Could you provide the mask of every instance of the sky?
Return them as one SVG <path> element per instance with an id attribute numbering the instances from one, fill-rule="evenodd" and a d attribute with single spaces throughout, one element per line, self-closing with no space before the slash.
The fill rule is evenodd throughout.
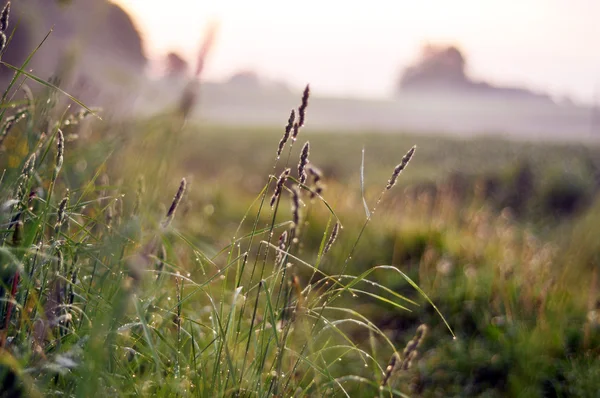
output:
<path id="1" fill-rule="evenodd" d="M 422 45 L 426 43 L 456 44 L 465 52 L 470 76 L 497 84 L 518 85 L 546 92 L 558 97 L 567 95 L 578 101 L 589 102 L 600 96 L 600 1 L 594 0 L 314 0 L 112 0 L 128 11 L 144 37 L 147 55 L 156 60 L 169 51 L 175 50 L 193 63 L 202 37 L 212 20 L 219 24 L 215 46 L 208 59 L 204 76 L 208 79 L 223 79 L 240 70 L 252 70 L 270 78 L 284 81 L 298 88 L 309 82 L 313 92 L 321 95 L 381 98 L 390 96 L 401 70 L 416 59 Z"/>

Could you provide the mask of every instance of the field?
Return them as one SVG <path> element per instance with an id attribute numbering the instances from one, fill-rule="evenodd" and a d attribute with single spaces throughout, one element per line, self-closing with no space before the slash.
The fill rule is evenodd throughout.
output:
<path id="1" fill-rule="evenodd" d="M 600 146 L 593 144 L 506 141 L 495 137 L 459 139 L 423 134 L 328 131 L 312 130 L 308 90 L 298 102 L 293 118 L 281 114 L 281 128 L 222 127 L 187 119 L 184 107 L 141 118 L 118 116 L 75 103 L 49 83 L 35 80 L 19 67 L 2 100 L 0 143 L 0 298 L 0 372 L 2 396 L 282 396 L 504 396 L 595 397 L 600 386 L 599 220 Z M 22 82 L 36 86 L 36 92 L 18 90 Z"/>

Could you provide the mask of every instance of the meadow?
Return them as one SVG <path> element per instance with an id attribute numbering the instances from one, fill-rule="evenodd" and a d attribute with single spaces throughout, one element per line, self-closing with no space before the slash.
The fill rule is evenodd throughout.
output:
<path id="1" fill-rule="evenodd" d="M 185 119 L 178 108 L 145 118 L 112 118 L 109 112 L 82 107 L 52 85 L 29 74 L 20 66 L 3 97 L 1 109 L 0 198 L 2 205 L 0 236 L 0 372 L 2 396 L 258 396 L 452 396 L 595 397 L 600 385 L 600 303 L 598 290 L 600 147 L 593 144 L 521 142 L 490 138 L 456 139 L 433 135 L 330 132 L 310 129 L 310 93 L 300 93 L 292 116 L 282 115 L 281 128 L 227 128 Z"/>

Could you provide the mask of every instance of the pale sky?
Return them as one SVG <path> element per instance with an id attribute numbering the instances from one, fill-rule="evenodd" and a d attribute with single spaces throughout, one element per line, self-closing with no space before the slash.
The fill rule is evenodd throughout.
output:
<path id="1" fill-rule="evenodd" d="M 112 0 L 129 11 L 144 37 L 148 55 L 155 59 L 173 48 L 191 61 L 195 58 L 202 35 L 211 20 L 217 20 L 220 26 L 215 45 L 207 64 L 205 78 L 224 79 L 236 71 L 251 69 L 262 75 L 288 82 L 294 87 L 300 87 L 309 82 L 316 94 L 360 97 L 384 97 L 390 95 L 401 68 L 415 59 L 423 42 L 456 43 L 465 51 L 471 76 L 500 84 L 523 85 L 559 96 L 567 94 L 578 100 L 591 101 L 596 91 L 600 96 L 600 0 L 298 0 Z"/>

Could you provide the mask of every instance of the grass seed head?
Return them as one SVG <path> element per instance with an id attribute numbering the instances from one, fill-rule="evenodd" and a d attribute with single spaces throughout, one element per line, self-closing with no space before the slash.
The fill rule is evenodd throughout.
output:
<path id="1" fill-rule="evenodd" d="M 300 207 L 299 190 L 297 186 L 293 186 L 291 189 L 292 197 L 291 205 L 292 215 L 292 219 L 294 226 L 292 232 L 292 238 L 295 238 L 297 235 L 298 229 L 300 222 Z"/>
<path id="2" fill-rule="evenodd" d="M 398 177 L 401 173 L 406 167 L 410 161 L 416 149 L 416 146 L 413 146 L 406 154 L 402 159 L 400 164 L 396 166 L 390 179 L 385 189 L 389 190 L 395 185 Z"/>
<path id="3" fill-rule="evenodd" d="M 392 375 L 396 369 L 399 362 L 399 357 L 398 355 L 395 351 L 394 353 L 391 357 L 387 367 L 385 371 L 383 381 L 382 379 L 381 387 L 384 387 L 389 381 Z"/>
<path id="4" fill-rule="evenodd" d="M 55 233 L 57 234 L 59 231 L 61 226 L 63 225 L 66 218 L 66 209 L 69 199 L 69 189 L 68 191 L 67 189 L 65 197 L 60 201 L 57 213 L 57 220 L 55 226 Z"/>
<path id="5" fill-rule="evenodd" d="M 166 228 L 171 222 L 178 207 L 185 192 L 187 184 L 185 178 L 182 178 L 177 192 L 174 197 L 170 207 L 163 222 L 163 228 Z"/>
<path id="6" fill-rule="evenodd" d="M 415 335 L 412 340 L 408 342 L 403 352 L 402 358 L 402 362 L 400 366 L 400 370 L 408 370 L 412 365 L 413 360 L 417 357 L 418 353 L 418 348 L 421 344 L 425 337 L 428 329 L 426 325 L 422 323 L 417 329 Z"/>
<path id="7" fill-rule="evenodd" d="M 284 255 L 283 250 L 284 252 L 286 248 L 286 244 L 288 237 L 288 233 L 286 229 L 280 236 L 278 242 L 278 246 L 280 250 L 277 253 L 275 261 L 276 265 L 280 264 L 283 259 Z"/>
<path id="8" fill-rule="evenodd" d="M 308 84 L 304 89 L 301 104 L 298 110 L 299 118 L 298 124 L 300 128 L 304 126 L 306 110 L 307 107 L 310 94 L 310 88 Z"/>
<path id="9" fill-rule="evenodd" d="M 285 128 L 284 134 L 278 145 L 277 156 L 279 158 L 282 152 L 284 147 L 288 140 L 291 132 L 294 127 L 295 116 L 295 112 L 292 108 L 288 122 L 288 123 Z"/>
<path id="10" fill-rule="evenodd" d="M 61 130 L 59 128 L 57 131 L 57 153 L 55 161 L 55 170 L 53 178 L 53 180 L 56 180 L 56 178 L 59 172 L 62 167 L 64 158 L 64 136 Z"/>
<path id="11" fill-rule="evenodd" d="M 292 141 L 295 142 L 297 138 L 299 131 L 299 126 L 297 122 L 293 124 L 292 135 Z"/>
<path id="12" fill-rule="evenodd" d="M 273 207 L 281 193 L 283 187 L 287 179 L 291 172 L 291 168 L 286 168 L 281 174 L 278 179 L 276 184 L 275 189 L 270 201 L 270 206 Z"/>
<path id="13" fill-rule="evenodd" d="M 7 2 L 0 15 L 0 32 L 5 32 L 8 27 L 9 21 L 10 8 L 11 4 L 10 2 L 11 1 Z"/>
<path id="14" fill-rule="evenodd" d="M 323 254 L 327 253 L 331 248 L 338 236 L 340 228 L 340 224 L 338 220 L 334 226 L 332 230 L 332 232 L 326 245 L 323 251 Z"/>
<path id="15" fill-rule="evenodd" d="M 306 182 L 307 178 L 306 167 L 308 163 L 308 158 L 310 150 L 310 145 L 308 141 L 304 144 L 304 145 L 302 149 L 298 166 L 298 176 L 301 183 L 303 184 Z"/>

